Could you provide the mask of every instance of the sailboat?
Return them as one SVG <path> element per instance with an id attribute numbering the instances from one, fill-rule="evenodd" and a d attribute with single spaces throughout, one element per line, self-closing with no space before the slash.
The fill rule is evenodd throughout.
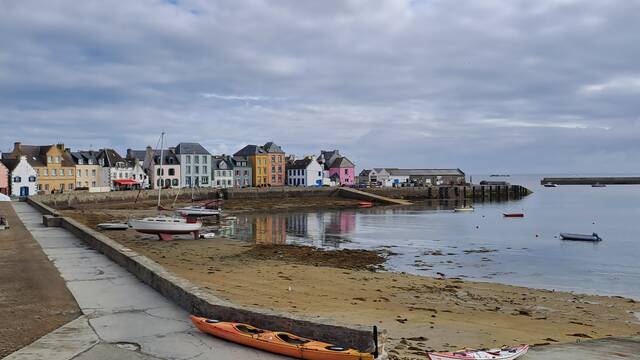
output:
<path id="1" fill-rule="evenodd" d="M 141 233 L 150 234 L 157 234 L 161 240 L 173 240 L 173 235 L 184 234 L 193 234 L 194 239 L 199 239 L 199 232 L 202 227 L 202 223 L 196 219 L 159 215 L 154 217 L 148 217 L 141 219 L 135 219 L 129 220 L 129 225 L 135 230 Z M 165 133 L 164 130 L 161 134 L 160 159 L 160 170 L 163 165 L 163 157 L 164 137 Z M 158 186 L 158 198 L 157 205 L 159 211 L 161 208 L 161 196 L 162 186 Z M 160 181 L 163 173 L 162 169 L 159 176 Z"/>
<path id="2" fill-rule="evenodd" d="M 208 208 L 206 205 L 195 204 L 189 206 L 183 207 L 176 209 L 176 213 L 183 216 L 188 217 L 201 217 L 216 216 L 220 216 L 222 211 L 218 205 L 217 209 Z M 196 179 L 194 186 L 192 187 L 191 200 L 193 203 L 194 199 L 194 188 L 198 186 L 198 176 Z"/>

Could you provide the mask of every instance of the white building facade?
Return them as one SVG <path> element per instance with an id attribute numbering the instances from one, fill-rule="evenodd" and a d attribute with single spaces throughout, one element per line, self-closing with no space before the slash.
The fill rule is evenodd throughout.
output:
<path id="1" fill-rule="evenodd" d="M 200 143 L 180 143 L 176 147 L 171 149 L 175 154 L 180 164 L 181 183 L 183 187 L 212 187 L 213 183 L 211 180 L 211 155 Z"/>
<path id="2" fill-rule="evenodd" d="M 287 171 L 287 186 L 320 186 L 324 185 L 323 179 L 324 177 L 324 170 L 322 165 L 317 160 L 315 156 L 308 156 L 303 159 L 296 160 L 288 163 L 286 167 Z"/>
<path id="3" fill-rule="evenodd" d="M 26 156 L 21 156 L 19 160 L 13 160 L 13 164 L 6 160 L 5 164 L 10 172 L 9 175 L 10 196 L 28 196 L 37 194 L 37 172 L 29 163 Z"/>
<path id="4" fill-rule="evenodd" d="M 233 187 L 234 174 L 233 170 L 233 163 L 231 157 L 223 155 L 221 156 L 211 156 L 212 172 L 212 177 L 213 187 L 218 188 L 228 188 Z"/>

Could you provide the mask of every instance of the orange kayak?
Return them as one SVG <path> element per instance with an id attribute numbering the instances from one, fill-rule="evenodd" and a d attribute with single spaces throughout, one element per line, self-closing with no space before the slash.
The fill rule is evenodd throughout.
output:
<path id="1" fill-rule="evenodd" d="M 374 356 L 369 353 L 363 353 L 356 350 L 304 338 L 289 333 L 264 330 L 246 324 L 220 321 L 195 316 L 191 316 L 191 320 L 200 331 L 232 342 L 270 352 L 300 359 L 317 360 L 373 360 Z"/>

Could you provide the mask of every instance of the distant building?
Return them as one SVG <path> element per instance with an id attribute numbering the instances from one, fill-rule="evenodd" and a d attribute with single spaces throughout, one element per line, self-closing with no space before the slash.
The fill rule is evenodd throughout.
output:
<path id="1" fill-rule="evenodd" d="M 248 158 L 243 156 L 235 156 L 231 158 L 233 165 L 233 181 L 234 187 L 251 187 L 253 183 L 252 182 L 252 168 Z"/>
<path id="2" fill-rule="evenodd" d="M 185 187 L 210 187 L 214 184 L 211 180 L 211 162 L 210 164 L 211 155 L 200 143 L 186 143 L 184 142 L 177 145 L 174 151 L 179 161 L 181 178 L 180 182 Z"/>
<path id="3" fill-rule="evenodd" d="M 363 170 L 358 177 L 361 182 L 368 182 L 368 184 L 378 184 L 382 186 L 418 186 L 441 185 L 462 185 L 466 183 L 465 173 L 459 169 L 410 169 L 388 168 L 377 168 L 369 170 Z"/>
<path id="4" fill-rule="evenodd" d="M 143 186 L 141 180 L 133 180 L 132 175 L 134 172 L 134 168 L 133 163 L 125 159 L 117 152 L 113 149 L 106 148 L 98 151 L 96 158 L 101 169 L 101 172 L 98 178 L 99 182 L 101 188 L 108 188 L 112 190 L 118 190 L 134 188 Z"/>
<path id="5" fill-rule="evenodd" d="M 150 145 L 144 150 L 137 150 L 127 149 L 127 159 L 136 159 L 142 163 L 142 167 L 145 171 L 149 178 L 150 188 L 154 189 L 161 188 L 175 188 L 181 186 L 181 180 L 180 163 L 174 149 L 162 150 L 153 150 Z"/>
<path id="6" fill-rule="evenodd" d="M 27 155 L 21 155 L 19 159 L 11 158 L 12 159 L 4 158 L 2 159 L 2 163 L 9 172 L 8 178 L 9 182 L 9 192 L 5 193 L 7 195 L 16 196 L 28 196 L 37 194 L 38 185 L 37 180 L 37 172 L 31 165 L 27 159 Z"/>
<path id="7" fill-rule="evenodd" d="M 233 162 L 230 156 L 224 155 L 220 156 L 211 156 L 213 186 L 217 188 L 228 188 L 233 187 L 234 181 L 234 175 L 233 171 L 234 169 Z"/>
<path id="8" fill-rule="evenodd" d="M 269 162 L 267 168 L 268 174 L 267 172 L 268 181 L 271 186 L 281 186 L 285 185 L 286 169 L 285 152 L 278 145 L 273 142 L 267 142 L 263 147 L 263 148 L 269 156 L 268 158 Z"/>
<path id="9" fill-rule="evenodd" d="M 323 165 L 327 175 L 333 184 L 338 185 L 355 185 L 355 164 L 345 157 L 341 155 L 338 150 L 334 150 L 330 151 L 321 151 L 318 161 Z"/>
<path id="10" fill-rule="evenodd" d="M 100 183 L 101 167 L 98 162 L 97 158 L 98 152 L 94 151 L 78 151 L 76 152 L 69 152 L 73 161 L 74 161 L 76 169 L 76 188 L 83 188 L 87 189 L 99 187 Z"/>
<path id="11" fill-rule="evenodd" d="M 283 186 L 285 181 L 286 171 L 285 152 L 279 146 L 272 142 L 267 142 L 264 146 L 250 145 L 246 146 L 234 154 L 234 157 L 246 157 L 252 168 L 252 180 L 253 186 L 259 187 L 268 186 Z"/>
<path id="12" fill-rule="evenodd" d="M 9 178 L 10 172 L 8 168 L 0 161 L 0 194 L 9 195 L 10 193 L 10 183 Z"/>
<path id="13" fill-rule="evenodd" d="M 316 156 L 308 156 L 303 159 L 295 160 L 288 162 L 286 167 L 287 175 L 287 186 L 323 186 L 323 168 L 321 164 L 317 162 Z"/>
<path id="14" fill-rule="evenodd" d="M 65 151 L 64 144 L 46 145 L 24 145 L 19 142 L 15 142 L 13 151 L 9 153 L 3 154 L 3 158 L 17 160 L 24 156 L 29 164 L 36 170 L 38 181 L 38 191 L 45 193 L 51 193 L 68 191 L 72 191 L 75 186 L 75 165 L 69 153 Z"/>

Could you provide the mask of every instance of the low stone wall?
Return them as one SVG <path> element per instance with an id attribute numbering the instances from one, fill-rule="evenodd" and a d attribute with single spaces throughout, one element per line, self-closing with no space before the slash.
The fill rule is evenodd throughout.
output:
<path id="1" fill-rule="evenodd" d="M 325 197 L 334 195 L 337 189 L 329 187 L 275 187 L 271 188 L 231 188 L 222 190 L 223 194 L 226 199 L 266 198 L 276 198 L 299 197 Z"/>
<path id="2" fill-rule="evenodd" d="M 29 203 L 45 214 L 43 221 L 46 225 L 61 226 L 133 274 L 138 278 L 187 311 L 193 314 L 221 320 L 248 323 L 261 328 L 292 332 L 301 336 L 367 351 L 373 351 L 373 334 L 371 329 L 341 326 L 329 319 L 309 319 L 291 314 L 238 306 L 217 297 L 187 280 L 176 276 L 154 261 L 134 251 L 70 218 L 61 216 L 56 211 L 33 199 L 28 199 Z"/>

